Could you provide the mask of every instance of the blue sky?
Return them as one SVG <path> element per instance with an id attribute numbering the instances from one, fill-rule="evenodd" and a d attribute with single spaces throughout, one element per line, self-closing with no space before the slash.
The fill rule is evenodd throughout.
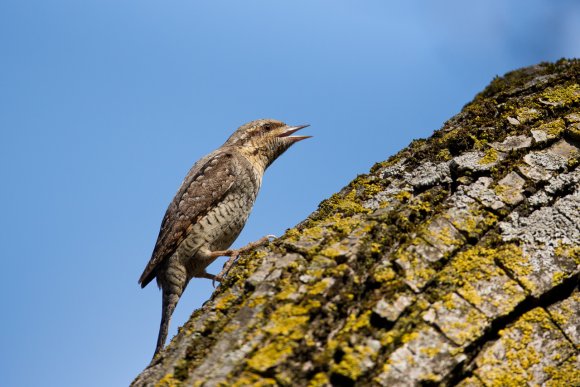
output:
<path id="1" fill-rule="evenodd" d="M 148 364 L 155 345 L 161 306 L 160 293 L 154 285 L 141 290 L 136 282 L 150 256 L 162 216 L 186 172 L 197 159 L 221 145 L 236 127 L 255 118 L 271 117 L 293 124 L 312 124 L 305 132 L 315 136 L 294 146 L 270 168 L 249 223 L 234 246 L 241 246 L 266 234 L 281 234 L 315 210 L 319 202 L 371 167 L 407 145 L 414 138 L 428 137 L 497 75 L 538 62 L 580 56 L 580 3 L 573 1 L 374 1 L 211 1 L 93 0 L 75 1 L 3 0 L 0 4 L 0 237 L 3 279 L 0 283 L 0 386 L 125 386 Z M 212 293 L 209 280 L 192 280 L 173 317 L 170 337 Z M 209 270 L 217 274 L 224 259 Z"/>

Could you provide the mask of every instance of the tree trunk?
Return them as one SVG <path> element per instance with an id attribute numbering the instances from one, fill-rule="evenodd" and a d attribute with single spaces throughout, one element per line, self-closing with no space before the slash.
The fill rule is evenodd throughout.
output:
<path id="1" fill-rule="evenodd" d="M 413 141 L 410 146 L 351 182 L 347 187 L 321 203 L 317 211 L 272 244 L 240 258 L 227 279 L 181 329 L 168 347 L 133 381 L 134 386 L 222 385 L 227 386 L 267 385 L 310 386 L 514 385 L 580 385 L 580 168 L 580 60 L 565 60 L 518 70 L 496 79 L 429 139 Z"/>

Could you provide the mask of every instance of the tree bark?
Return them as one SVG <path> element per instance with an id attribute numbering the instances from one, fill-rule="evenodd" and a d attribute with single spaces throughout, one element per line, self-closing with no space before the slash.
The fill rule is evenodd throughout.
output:
<path id="1" fill-rule="evenodd" d="M 226 280 L 180 330 L 169 345 L 134 381 L 133 386 L 235 386 L 258 385 L 314 386 L 513 385 L 580 385 L 580 168 L 580 60 L 562 60 L 521 69 L 497 78 L 429 139 L 413 141 L 410 146 L 351 182 L 347 187 L 321 203 L 319 209 L 276 241 L 240 258 Z"/>

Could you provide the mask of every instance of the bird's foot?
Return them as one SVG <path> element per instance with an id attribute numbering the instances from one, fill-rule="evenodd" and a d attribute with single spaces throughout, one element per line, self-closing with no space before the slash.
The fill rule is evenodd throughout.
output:
<path id="1" fill-rule="evenodd" d="M 240 254 L 244 253 L 257 247 L 260 247 L 268 243 L 272 240 L 276 238 L 276 236 L 271 234 L 266 236 L 239 249 L 220 251 L 216 251 L 212 252 L 212 255 L 219 256 L 229 256 L 229 259 L 225 263 L 222 269 L 218 275 L 213 275 L 206 273 L 206 278 L 212 279 L 212 284 L 215 289 L 215 281 L 221 282 L 225 277 L 229 271 L 231 267 L 236 261 Z"/>
<path id="2" fill-rule="evenodd" d="M 221 283 L 224 278 L 224 276 L 223 269 L 218 275 L 214 275 L 206 272 L 201 275 L 200 277 L 209 279 L 212 281 L 212 285 L 215 289 L 215 283 L 216 281 Z"/>
<path id="3" fill-rule="evenodd" d="M 212 281 L 212 285 L 215 289 L 215 282 L 221 282 L 223 278 L 218 275 L 214 275 L 210 273 L 204 272 L 203 274 L 198 277 L 203 278 L 209 279 Z M 221 272 L 220 273 L 221 275 Z"/>
<path id="4" fill-rule="evenodd" d="M 232 256 L 226 263 L 223 268 L 218 275 L 215 275 L 212 280 L 212 285 L 215 289 L 215 283 L 216 281 L 220 283 L 223 281 L 227 273 L 235 260 Z M 232 261 L 231 263 L 229 262 Z"/>
<path id="5" fill-rule="evenodd" d="M 245 246 L 237 250 L 238 251 L 238 255 L 242 253 L 244 253 L 257 247 L 260 247 L 265 245 L 270 242 L 276 238 L 278 238 L 274 235 L 270 234 L 265 236 L 254 242 L 252 242 Z"/>

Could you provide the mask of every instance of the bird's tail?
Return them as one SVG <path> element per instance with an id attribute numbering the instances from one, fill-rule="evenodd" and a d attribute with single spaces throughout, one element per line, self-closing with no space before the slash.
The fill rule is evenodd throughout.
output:
<path id="1" fill-rule="evenodd" d="M 164 288 L 162 299 L 162 314 L 160 326 L 156 348 L 153 357 L 155 357 L 163 348 L 168 334 L 168 330 L 171 317 L 180 298 L 181 294 L 176 293 L 167 291 Z"/>

